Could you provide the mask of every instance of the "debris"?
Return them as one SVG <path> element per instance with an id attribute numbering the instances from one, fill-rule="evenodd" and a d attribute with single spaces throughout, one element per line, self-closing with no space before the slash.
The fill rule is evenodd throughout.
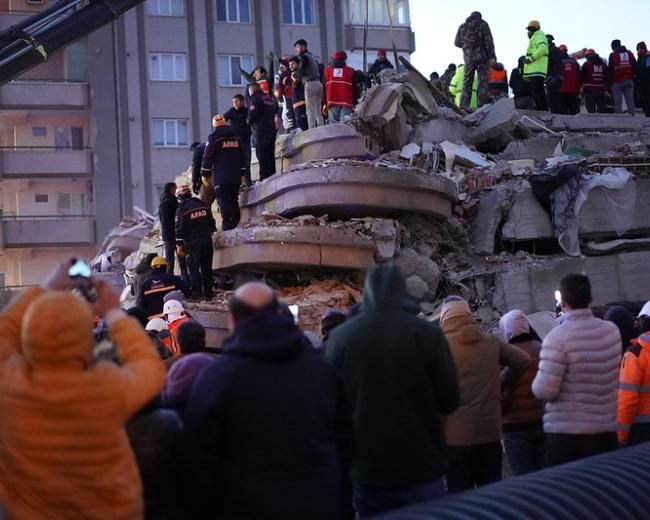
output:
<path id="1" fill-rule="evenodd" d="M 402 148 L 400 155 L 400 157 L 406 159 L 410 159 L 421 152 L 421 147 L 415 143 L 409 143 Z"/>
<path id="2" fill-rule="evenodd" d="M 493 165 L 493 162 L 487 161 L 483 155 L 477 152 L 473 151 L 467 147 L 462 145 L 458 145 L 449 141 L 444 141 L 439 144 L 445 155 L 446 161 L 446 170 L 449 172 L 453 170 L 453 166 L 457 164 L 471 167 L 475 166 L 480 167 L 489 167 Z"/>

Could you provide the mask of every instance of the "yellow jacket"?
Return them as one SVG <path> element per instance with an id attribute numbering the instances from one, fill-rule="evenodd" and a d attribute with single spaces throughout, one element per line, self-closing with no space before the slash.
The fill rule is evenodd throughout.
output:
<path id="1" fill-rule="evenodd" d="M 449 90 L 453 98 L 456 105 L 460 107 L 462 98 L 463 85 L 464 79 L 464 71 L 465 67 L 462 64 L 457 67 L 456 72 L 450 83 Z M 477 91 L 478 89 L 478 75 L 475 73 L 473 78 L 472 93 L 470 100 L 470 108 L 476 109 L 478 105 Z"/>
<path id="2" fill-rule="evenodd" d="M 26 520 L 89 519 L 140 519 L 143 514 L 142 488 L 137 468 L 124 427 L 125 421 L 158 393 L 164 382 L 165 370 L 149 339 L 135 320 L 119 315 L 108 333 L 121 358 L 122 366 L 106 362 L 92 363 L 92 314 L 89 304 L 69 292 L 45 292 L 41 289 L 30 289 L 18 296 L 0 316 L 0 499 L 10 519 Z"/>

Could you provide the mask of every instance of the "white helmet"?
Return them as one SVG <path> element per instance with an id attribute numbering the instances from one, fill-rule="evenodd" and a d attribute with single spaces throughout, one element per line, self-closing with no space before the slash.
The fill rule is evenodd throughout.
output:
<path id="1" fill-rule="evenodd" d="M 145 330 L 150 331 L 160 332 L 164 330 L 168 330 L 168 325 L 166 321 L 161 318 L 152 318 L 147 324 Z"/>
<path id="2" fill-rule="evenodd" d="M 649 316 L 650 318 L 650 301 L 649 301 L 645 303 L 638 316 L 638 317 L 645 316 Z"/>
<path id="3" fill-rule="evenodd" d="M 175 300 L 169 300 L 164 303 L 163 311 L 163 315 L 166 317 L 167 323 L 171 323 L 177 320 L 182 317 L 185 311 L 184 307 L 179 301 Z"/>

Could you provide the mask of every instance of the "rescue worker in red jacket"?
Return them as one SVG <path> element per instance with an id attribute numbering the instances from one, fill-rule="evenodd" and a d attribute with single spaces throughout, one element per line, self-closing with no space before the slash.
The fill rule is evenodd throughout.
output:
<path id="1" fill-rule="evenodd" d="M 300 59 L 295 56 L 289 59 L 290 76 L 293 108 L 296 126 L 304 131 L 308 130 L 308 123 L 306 107 L 304 84 L 300 80 L 299 73 Z"/>
<path id="2" fill-rule="evenodd" d="M 354 82 L 355 70 L 346 65 L 347 54 L 342 51 L 338 51 L 334 54 L 332 63 L 325 70 L 324 78 L 325 86 L 326 103 L 328 114 L 329 123 L 336 123 L 344 120 L 352 115 L 354 95 Z"/>
<path id="3" fill-rule="evenodd" d="M 581 69 L 581 78 L 582 88 L 586 108 L 588 113 L 606 113 L 608 97 L 607 92 L 607 85 L 608 67 L 594 49 L 587 49 L 585 56 L 586 60 Z"/>
<path id="4" fill-rule="evenodd" d="M 270 83 L 268 79 L 268 74 L 266 69 L 262 66 L 258 66 L 253 70 L 252 75 L 254 79 L 258 84 L 263 93 L 267 95 L 271 94 L 271 88 Z"/>
<path id="5" fill-rule="evenodd" d="M 609 81 L 611 88 L 616 113 L 624 113 L 622 103 L 624 97 L 627 109 L 627 113 L 632 116 L 635 116 L 634 90 L 634 80 L 637 63 L 633 53 L 629 51 L 622 45 L 620 40 L 613 40 L 611 45 L 612 51 L 609 58 Z"/>
<path id="6" fill-rule="evenodd" d="M 507 97 L 509 89 L 508 84 L 508 75 L 503 63 L 498 62 L 491 66 L 488 72 L 488 83 L 489 95 L 495 100 L 503 97 Z"/>
<path id="7" fill-rule="evenodd" d="M 561 54 L 561 74 L 563 79 L 558 91 L 558 103 L 559 113 L 563 114 L 574 115 L 579 113 L 580 109 L 580 88 L 581 84 L 580 71 L 580 67 L 575 59 L 569 56 L 567 46 L 561 44 L 559 47 Z"/>

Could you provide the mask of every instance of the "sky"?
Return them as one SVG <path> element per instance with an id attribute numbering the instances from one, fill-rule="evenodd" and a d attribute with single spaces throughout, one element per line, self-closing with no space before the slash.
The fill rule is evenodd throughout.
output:
<path id="1" fill-rule="evenodd" d="M 614 39 L 620 39 L 625 46 L 636 54 L 636 44 L 640 41 L 646 41 L 650 46 L 650 0 L 547 0 L 534 2 L 517 0 L 410 0 L 411 27 L 415 33 L 416 51 L 412 56 L 412 63 L 427 77 L 432 70 L 442 74 L 450 62 L 462 63 L 462 51 L 454 46 L 454 40 L 458 27 L 473 11 L 478 10 L 489 24 L 494 38 L 497 58 L 509 70 L 516 66 L 518 57 L 524 54 L 528 43 L 525 27 L 531 19 L 539 19 L 543 31 L 554 35 L 556 45 L 566 44 L 570 52 L 584 48 L 593 48 L 606 59 L 611 51 L 610 42 Z"/>

